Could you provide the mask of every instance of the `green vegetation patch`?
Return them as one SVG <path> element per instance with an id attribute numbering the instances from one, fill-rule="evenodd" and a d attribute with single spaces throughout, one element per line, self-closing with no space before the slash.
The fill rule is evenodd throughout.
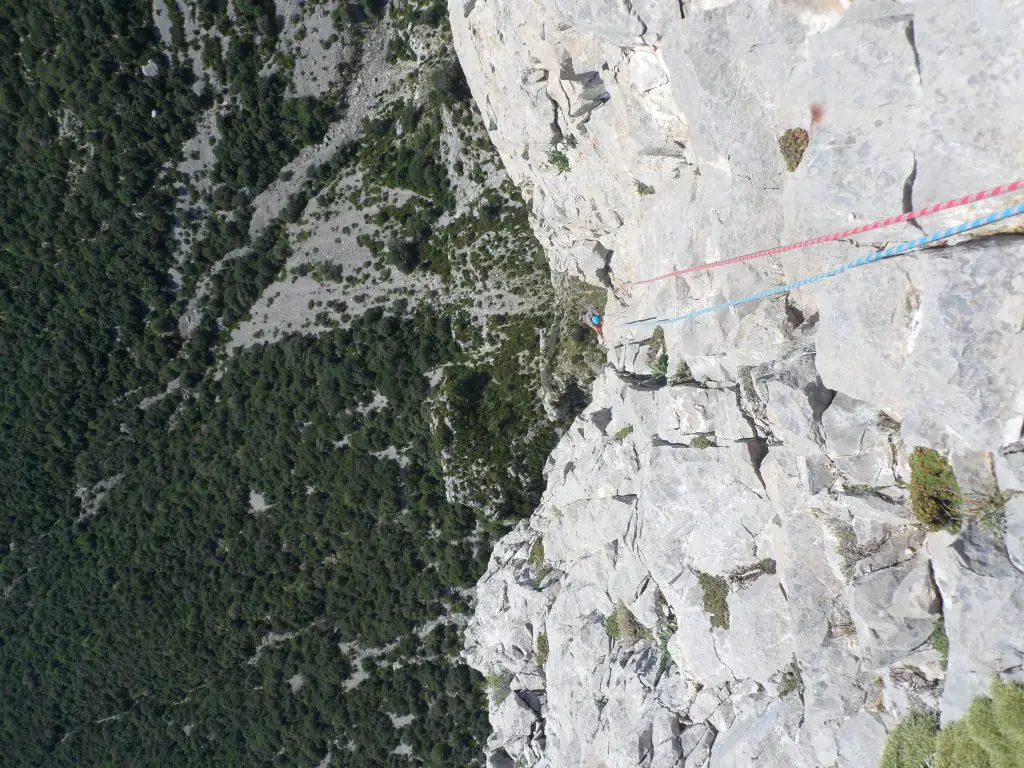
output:
<path id="1" fill-rule="evenodd" d="M 505 700 L 511 693 L 511 684 L 514 678 L 512 672 L 502 669 L 497 669 L 488 674 L 486 678 L 486 684 L 489 693 L 495 703 L 499 704 Z"/>
<path id="2" fill-rule="evenodd" d="M 882 768 L 1018 768 L 1024 763 L 1024 685 L 993 679 L 991 695 L 976 697 L 964 717 L 939 729 L 936 717 L 932 713 L 916 712 L 905 718 L 889 733 L 880 764 Z"/>
<path id="3" fill-rule="evenodd" d="M 974 700 L 964 718 L 948 725 L 939 732 L 934 763 L 935 768 L 955 768 L 981 766 L 996 768 L 1019 768 L 1024 762 L 1024 686 L 995 680 L 990 696 L 981 696 Z"/>
<path id="4" fill-rule="evenodd" d="M 911 504 L 915 517 L 930 530 L 944 529 L 955 533 L 960 529 L 962 497 L 960 487 L 949 462 L 936 451 L 930 448 L 916 447 L 910 458 L 911 478 L 909 487 Z"/>
<path id="5" fill-rule="evenodd" d="M 710 436 L 698 435 L 690 440 L 689 447 L 693 448 L 702 449 L 717 447 L 717 445 L 714 434 Z"/>
<path id="6" fill-rule="evenodd" d="M 542 567 L 545 562 L 545 554 L 543 541 L 543 537 L 538 537 L 531 546 L 528 561 L 530 565 L 536 568 Z"/>
<path id="7" fill-rule="evenodd" d="M 554 168 L 559 175 L 571 171 L 571 166 L 568 156 L 563 151 L 552 149 L 547 154 L 548 163 Z"/>
<path id="8" fill-rule="evenodd" d="M 657 377 L 664 377 L 668 374 L 669 362 L 667 352 L 664 329 L 658 325 L 654 330 L 648 343 L 648 367 L 652 376 Z"/>
<path id="9" fill-rule="evenodd" d="M 793 172 L 798 167 L 809 144 L 809 134 L 802 128 L 790 128 L 778 140 L 780 150 L 789 172 Z"/>
<path id="10" fill-rule="evenodd" d="M 727 598 L 729 590 L 729 583 L 725 578 L 700 571 L 696 571 L 703 593 L 703 608 L 709 615 L 710 626 L 729 630 L 729 611 Z"/>
<path id="11" fill-rule="evenodd" d="M 800 668 L 798 663 L 795 660 L 784 670 L 780 683 L 778 696 L 781 698 L 799 690 L 802 684 L 802 677 Z"/>
<path id="12" fill-rule="evenodd" d="M 633 425 L 628 425 L 616 431 L 614 435 L 614 440 L 621 441 L 633 433 L 634 429 Z"/>
<path id="13" fill-rule="evenodd" d="M 536 644 L 536 648 L 537 664 L 542 667 L 544 666 L 549 655 L 549 643 L 547 633 L 543 632 L 537 637 Z"/>

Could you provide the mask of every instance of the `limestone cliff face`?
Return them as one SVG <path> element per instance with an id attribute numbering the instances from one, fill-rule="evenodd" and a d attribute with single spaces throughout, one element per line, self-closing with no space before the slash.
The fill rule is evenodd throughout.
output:
<path id="1" fill-rule="evenodd" d="M 460 60 L 508 171 L 532 202 L 536 226 L 555 271 L 613 282 L 606 314 L 610 365 L 595 384 L 593 402 L 549 459 L 547 493 L 535 515 L 500 543 L 478 588 L 478 610 L 467 632 L 467 657 L 472 665 L 510 684 L 491 700 L 493 766 L 876 765 L 887 730 L 914 706 L 933 706 L 948 720 L 959 717 L 993 672 L 1018 675 L 1024 666 L 1024 496 L 1010 497 L 1003 536 L 969 523 L 959 536 L 926 532 L 914 522 L 905 494 L 911 448 L 930 446 L 949 455 L 968 494 L 1024 491 L 1024 242 L 1005 226 L 1000 234 L 876 263 L 791 294 L 664 328 L 670 382 L 658 388 L 645 379 L 651 360 L 651 337 L 623 324 L 633 319 L 666 317 L 797 279 L 921 232 L 913 223 L 768 259 L 644 285 L 629 283 L 669 271 L 848 227 L 1015 179 L 1024 167 L 1024 85 L 1016 37 L 1024 2 L 1003 0 L 983 4 L 700 0 L 451 0 L 451 22 Z M 1011 196 L 922 219 L 927 232 L 1021 200 Z M 795 173 L 787 171 L 777 139 L 791 127 L 808 131 L 810 143 Z M 950 641 L 948 667 L 928 639 L 941 612 Z M 609 637 L 606 616 L 620 625 Z"/>

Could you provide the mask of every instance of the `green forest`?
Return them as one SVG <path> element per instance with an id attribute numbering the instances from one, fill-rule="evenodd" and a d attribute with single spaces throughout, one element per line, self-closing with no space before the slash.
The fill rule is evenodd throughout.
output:
<path id="1" fill-rule="evenodd" d="M 373 254 L 405 271 L 426 270 L 448 278 L 451 268 L 434 232 L 441 211 L 454 208 L 451 180 L 436 158 L 441 109 L 472 110 L 455 56 L 430 64 L 431 95 L 400 148 L 389 117 L 309 174 L 276 220 L 251 239 L 252 200 L 304 146 L 316 143 L 347 108 L 345 94 L 355 69 L 319 98 L 289 96 L 287 71 L 273 69 L 281 21 L 271 0 L 167 2 L 171 40 L 160 41 L 149 0 L 0 0 L 0 496 L 0 763 L 6 766 L 315 766 L 330 755 L 330 766 L 478 765 L 488 732 L 484 681 L 460 661 L 463 619 L 471 610 L 464 591 L 484 572 L 494 539 L 532 511 L 543 487 L 542 466 L 560 431 L 582 405 L 577 392 L 559 424 L 544 420 L 534 368 L 522 364 L 553 317 L 501 317 L 498 350 L 486 357 L 473 351 L 477 333 L 461 309 L 390 300 L 316 336 L 291 335 L 227 355 L 224 342 L 265 288 L 283 274 L 292 251 L 287 228 L 336 175 L 358 163 L 419 196 L 415 207 L 385 215 L 395 248 L 373 243 Z M 216 108 L 220 130 L 209 192 L 198 194 L 175 169 L 203 111 Z M 513 227 L 524 256 L 513 268 L 548 278 L 521 204 L 506 215 L 493 196 L 475 236 Z M 328 5 L 357 62 L 362 39 L 395 7 L 367 0 Z M 409 58 L 409 29 L 445 26 L 443 3 L 403 4 L 402 35 L 388 59 Z M 456 460 L 479 467 L 486 498 L 448 501 L 444 463 Z M 203 312 L 187 335 L 177 321 L 191 301 Z M 182 260 L 172 232 L 176 223 L 195 235 Z M 203 42 L 186 39 L 186 20 L 205 30 Z M 199 51 L 208 71 L 198 80 L 189 53 Z M 181 196 L 202 198 L 203 208 L 179 208 Z M 443 233 L 448 240 L 470 225 L 464 217 Z"/>

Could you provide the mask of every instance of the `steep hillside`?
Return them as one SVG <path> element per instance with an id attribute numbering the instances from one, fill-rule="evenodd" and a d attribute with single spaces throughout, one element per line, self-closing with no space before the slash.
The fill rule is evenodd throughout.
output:
<path id="1" fill-rule="evenodd" d="M 1024 263 L 1019 218 L 760 300 L 677 321 L 682 314 L 788 284 L 905 241 L 1022 201 L 1020 191 L 823 245 L 643 283 L 668 272 L 849 228 L 1017 179 L 1024 158 L 1015 31 L 1024 8 L 1013 0 L 955 7 L 942 3 L 600 2 L 450 2 L 455 47 L 503 163 L 530 203 L 553 271 L 575 274 L 609 290 L 605 329 L 609 365 L 594 385 L 593 400 L 548 460 L 546 492 L 536 513 L 500 542 L 478 587 L 478 606 L 467 630 L 466 658 L 491 681 L 492 766 L 877 766 L 888 731 L 909 713 L 932 710 L 946 723 L 959 719 L 996 674 L 1018 678 L 1024 661 L 1024 334 Z"/>
<path id="2" fill-rule="evenodd" d="M 4 692 L 0 760 L 5 765 L 480 765 L 486 731 L 484 680 L 459 657 L 474 584 L 496 540 L 537 506 L 546 456 L 584 402 L 594 341 L 572 334 L 568 295 L 586 290 L 562 279 L 555 289 L 520 196 L 500 166 L 455 58 L 444 8 L 437 3 L 194 1 L 39 3 L 0 2 L 0 161 L 0 379 L 2 383 L 0 507 L 0 676 Z"/>

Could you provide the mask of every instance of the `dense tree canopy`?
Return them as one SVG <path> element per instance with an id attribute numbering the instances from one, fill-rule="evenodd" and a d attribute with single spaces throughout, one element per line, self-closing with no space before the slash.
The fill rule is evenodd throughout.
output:
<path id="1" fill-rule="evenodd" d="M 417 193 L 411 205 L 380 207 L 395 267 L 449 276 L 452 268 L 436 230 L 455 204 L 447 169 L 436 157 L 444 110 L 459 102 L 469 120 L 468 90 L 455 62 L 429 63 L 431 96 L 418 106 L 396 101 L 389 112 L 304 179 L 277 219 L 250 238 L 251 201 L 306 144 L 317 142 L 346 106 L 338 88 L 314 99 L 289 95 L 274 0 L 167 2 L 171 41 L 158 41 L 149 0 L 0 0 L 0 683 L 0 764 L 14 766 L 315 765 L 330 753 L 332 766 L 478 765 L 488 730 L 482 680 L 458 660 L 466 589 L 483 572 L 494 537 L 534 508 L 541 489 L 541 468 L 556 434 L 540 412 L 533 369 L 520 363 L 547 319 L 493 321 L 503 340 L 489 358 L 467 351 L 464 338 L 476 332 L 462 310 L 399 303 L 373 308 L 321 337 L 292 336 L 227 356 L 222 343 L 267 287 L 281 276 L 292 251 L 287 228 L 341 170 L 356 164 L 382 182 Z M 216 160 L 201 205 L 181 207 L 197 191 L 175 169 L 204 109 L 217 116 Z M 531 270 L 538 257 L 523 207 L 506 213 L 496 201 L 472 227 L 466 213 L 444 232 L 444 241 L 514 226 Z M 448 501 L 444 462 L 475 467 L 478 497 Z M 360 0 L 334 4 L 336 24 L 369 24 L 385 15 L 384 2 Z M 405 23 L 440 24 L 444 3 L 410 5 Z M 178 320 L 191 301 L 201 316 L 186 336 Z M 210 70 L 201 82 L 194 82 L 190 45 Z M 186 40 L 185 13 L 200 26 L 202 39 Z M 191 243 L 174 242 L 176 223 L 197 233 Z M 414 715 L 401 729 L 391 719 Z"/>

